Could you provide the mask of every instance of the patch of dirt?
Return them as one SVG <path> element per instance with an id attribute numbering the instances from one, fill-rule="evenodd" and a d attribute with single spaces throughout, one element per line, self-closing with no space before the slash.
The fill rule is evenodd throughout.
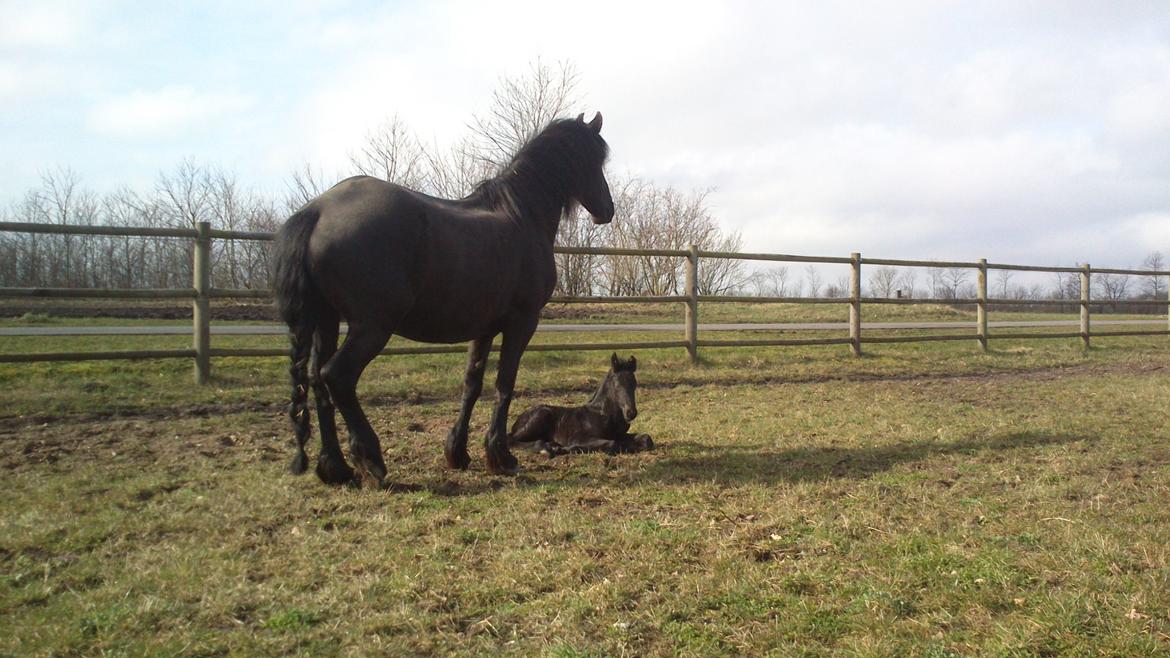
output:
<path id="1" fill-rule="evenodd" d="M 766 375 L 754 377 L 750 371 L 741 371 L 728 378 L 704 380 L 700 382 L 674 382 L 659 384 L 639 384 L 639 389 L 671 389 L 683 386 L 723 386 L 746 385 L 809 384 L 836 382 L 866 383 L 877 382 L 949 383 L 959 381 L 988 382 L 1012 379 L 1027 381 L 1053 381 L 1070 376 L 1123 374 L 1139 375 L 1152 373 L 1167 369 L 1164 365 L 1153 364 L 1117 363 L 1106 365 L 1078 365 L 967 373 L 919 373 L 903 375 L 850 373 L 841 375 L 821 374 L 787 377 Z M 545 389 L 544 393 L 556 392 Z"/>

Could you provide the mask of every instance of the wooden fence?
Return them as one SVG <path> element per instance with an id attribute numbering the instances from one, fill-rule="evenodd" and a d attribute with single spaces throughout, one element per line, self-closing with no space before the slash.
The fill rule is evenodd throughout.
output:
<path id="1" fill-rule="evenodd" d="M 1069 300 L 1021 300 L 989 298 L 987 287 L 988 270 L 1003 270 L 1080 274 L 1080 326 L 1077 332 L 1013 332 L 1004 336 L 1014 339 L 1079 338 L 1087 349 L 1093 336 L 1170 335 L 1170 306 L 1167 313 L 1167 329 L 1091 332 L 1091 305 L 1133 306 L 1170 305 L 1170 285 L 1166 300 L 1130 300 L 1090 301 L 1092 274 L 1170 276 L 1170 271 L 1077 267 L 1051 267 L 989 263 L 985 260 L 966 262 L 862 258 L 858 252 L 846 257 L 823 257 L 781 254 L 704 251 L 692 246 L 686 250 L 556 247 L 557 254 L 675 257 L 685 259 L 685 294 L 670 296 L 596 296 L 552 297 L 550 303 L 685 303 L 684 340 L 605 343 L 531 344 L 529 351 L 621 350 L 626 349 L 685 348 L 692 360 L 697 359 L 699 348 L 764 346 L 849 345 L 853 356 L 862 355 L 862 304 L 926 304 L 975 305 L 977 310 L 974 334 L 952 334 L 880 336 L 865 337 L 865 343 L 892 343 L 932 341 L 976 340 L 984 351 L 988 348 L 988 305 L 1053 306 L 1069 305 Z M 0 232 L 176 238 L 194 240 L 192 287 L 183 289 L 0 288 L 0 297 L 124 299 L 191 299 L 193 304 L 193 348 L 131 351 L 0 354 L 0 363 L 123 359 L 194 358 L 196 381 L 201 384 L 208 382 L 212 357 L 266 357 L 287 355 L 286 348 L 213 348 L 210 339 L 210 305 L 212 299 L 269 299 L 271 291 L 258 289 L 224 289 L 211 287 L 211 249 L 213 239 L 271 241 L 272 233 L 218 230 L 201 221 L 194 229 L 64 225 L 0 222 Z M 698 271 L 700 258 L 850 265 L 850 289 L 848 298 L 736 296 L 698 294 Z M 849 304 L 849 337 L 824 338 L 700 339 L 698 327 L 699 303 L 752 303 Z M 977 271 L 976 299 L 908 298 L 861 297 L 861 270 L 863 265 L 969 269 Z M 382 354 L 428 354 L 464 352 L 466 348 L 452 344 L 386 348 Z"/>

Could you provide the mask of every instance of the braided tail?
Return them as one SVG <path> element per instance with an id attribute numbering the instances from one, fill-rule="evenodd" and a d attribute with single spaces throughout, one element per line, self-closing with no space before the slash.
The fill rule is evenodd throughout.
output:
<path id="1" fill-rule="evenodd" d="M 289 328 L 291 400 L 288 411 L 295 432 L 296 450 L 290 469 L 295 475 L 307 471 L 308 459 L 304 448 L 311 431 L 311 418 L 308 403 L 308 365 L 312 351 L 313 337 L 325 302 L 311 280 L 306 261 L 309 238 L 320 216 L 311 203 L 293 215 L 276 234 L 272 250 L 273 286 L 278 311 Z"/>
<path id="2" fill-rule="evenodd" d="M 290 466 L 291 473 L 299 475 L 308 469 L 308 458 L 304 448 L 311 434 L 311 417 L 308 401 L 308 363 L 310 358 L 313 333 L 314 328 L 303 323 L 289 332 L 290 346 L 290 364 L 289 371 L 291 386 L 291 402 L 287 411 L 295 432 L 296 452 Z"/>

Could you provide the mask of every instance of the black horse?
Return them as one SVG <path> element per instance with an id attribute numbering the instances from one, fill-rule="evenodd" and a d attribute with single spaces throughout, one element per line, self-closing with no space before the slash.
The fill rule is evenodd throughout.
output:
<path id="1" fill-rule="evenodd" d="M 600 134 L 603 119 L 599 113 L 591 121 L 558 119 L 525 144 L 499 175 L 481 182 L 469 196 L 455 201 L 436 198 L 364 175 L 346 179 L 297 210 L 277 233 L 274 246 L 274 286 L 280 316 L 289 325 L 292 391 L 289 414 L 295 428 L 297 451 L 292 464 L 293 473 L 305 472 L 308 462 L 304 447 L 310 433 L 308 387 L 314 391 L 322 446 L 315 471 L 325 483 L 344 483 L 355 477 L 339 447 L 333 406 L 340 411 L 348 430 L 350 455 L 360 473 L 380 483 L 387 474 L 379 442 L 359 403 L 355 388 L 366 365 L 379 354 L 393 334 L 424 342 L 470 342 L 461 412 L 445 443 L 445 460 L 450 468 L 466 469 L 471 461 L 466 448 L 470 412 L 481 391 L 486 361 L 496 334 L 503 334 L 496 385 L 498 398 L 485 440 L 486 466 L 494 474 L 514 474 L 518 463 L 507 447 L 506 423 L 519 363 L 556 281 L 553 245 L 561 218 L 580 203 L 600 225 L 611 221 L 615 208 L 603 171 L 609 148 Z M 348 339 L 338 348 L 339 321 L 349 322 Z"/>
<path id="2" fill-rule="evenodd" d="M 637 417 L 636 398 L 636 358 L 631 356 L 628 361 L 621 361 L 615 353 L 611 357 L 611 368 L 598 390 L 587 404 L 577 407 L 560 407 L 541 405 L 528 410 L 517 416 L 508 439 L 513 446 L 522 445 L 551 457 L 572 452 L 606 452 L 610 454 L 637 452 L 654 448 L 650 435 L 629 433 L 630 423 Z"/>

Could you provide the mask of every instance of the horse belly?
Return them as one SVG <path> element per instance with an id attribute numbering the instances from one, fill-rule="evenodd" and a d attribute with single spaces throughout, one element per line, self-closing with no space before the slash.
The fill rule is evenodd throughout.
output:
<path id="1" fill-rule="evenodd" d="M 506 312 L 507 304 L 500 300 L 461 295 L 431 295 L 424 289 L 419 294 L 412 308 L 397 324 L 393 332 L 414 341 L 440 343 L 460 343 L 496 334 L 501 331 Z M 427 303 L 426 299 L 442 299 L 445 303 L 437 304 Z"/>
<path id="2" fill-rule="evenodd" d="M 414 303 L 394 332 L 410 339 L 426 342 L 457 343 L 497 334 L 502 330 L 508 317 L 515 313 L 538 313 L 541 305 L 521 294 L 527 287 L 515 254 L 509 252 L 498 236 L 485 235 L 481 239 L 461 240 L 455 245 L 449 236 L 431 235 L 438 243 L 430 245 L 432 254 L 444 254 L 442 259 L 431 259 L 425 273 L 421 277 Z"/>

